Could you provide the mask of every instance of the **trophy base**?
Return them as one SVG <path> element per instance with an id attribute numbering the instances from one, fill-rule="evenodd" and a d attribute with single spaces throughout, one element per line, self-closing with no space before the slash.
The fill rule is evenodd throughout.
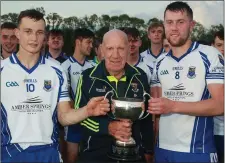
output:
<path id="1" fill-rule="evenodd" d="M 126 145 L 126 142 L 122 143 L 118 143 L 118 141 L 117 141 L 113 143 L 111 147 L 111 151 L 107 154 L 108 157 L 114 160 L 123 161 L 130 161 L 128 162 L 137 161 L 141 159 L 141 158 L 139 154 L 139 147 L 135 145 L 137 144 L 134 141 L 134 144 L 130 144 L 130 143 Z"/>

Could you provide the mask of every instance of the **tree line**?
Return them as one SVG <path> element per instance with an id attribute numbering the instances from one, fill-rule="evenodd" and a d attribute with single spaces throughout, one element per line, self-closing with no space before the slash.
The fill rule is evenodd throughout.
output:
<path id="1" fill-rule="evenodd" d="M 110 29 L 124 27 L 133 27 L 137 28 L 140 32 L 142 41 L 142 46 L 140 50 L 142 52 L 150 46 L 150 42 L 148 41 L 147 32 L 146 30 L 150 23 L 156 21 L 163 21 L 155 17 L 151 18 L 146 22 L 143 19 L 135 17 L 131 17 L 127 14 L 115 15 L 111 16 L 104 14 L 99 16 L 95 14 L 89 16 L 85 15 L 84 17 L 71 16 L 66 18 L 64 18 L 57 13 L 50 13 L 46 15 L 45 8 L 41 7 L 34 8 L 41 12 L 45 15 L 46 23 L 46 30 L 57 29 L 62 29 L 64 32 L 64 46 L 63 50 L 68 54 L 72 54 L 74 49 L 73 40 L 73 33 L 74 29 L 79 28 L 87 28 L 91 30 L 95 33 L 97 37 L 102 37 L 104 33 Z M 224 28 L 223 24 L 212 25 L 208 28 L 206 28 L 200 23 L 197 21 L 192 33 L 191 38 L 193 41 L 197 41 L 201 40 L 205 41 L 209 43 L 213 40 L 213 34 L 217 31 Z M 18 13 L 9 13 L 1 16 L 1 23 L 8 22 L 13 22 L 13 23 L 17 22 Z"/>

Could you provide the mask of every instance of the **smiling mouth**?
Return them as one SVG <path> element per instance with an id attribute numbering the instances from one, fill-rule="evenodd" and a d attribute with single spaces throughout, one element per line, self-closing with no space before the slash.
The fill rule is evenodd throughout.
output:
<path id="1" fill-rule="evenodd" d="M 37 44 L 30 44 L 28 45 L 34 48 L 38 46 Z"/>
<path id="2" fill-rule="evenodd" d="M 14 46 L 12 45 L 6 45 L 7 48 L 10 49 Z"/>

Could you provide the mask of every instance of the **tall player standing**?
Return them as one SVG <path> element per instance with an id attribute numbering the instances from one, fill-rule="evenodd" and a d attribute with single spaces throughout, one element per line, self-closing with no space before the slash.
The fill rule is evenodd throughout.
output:
<path id="1" fill-rule="evenodd" d="M 159 122 L 159 133 L 157 145 L 155 152 L 155 162 L 217 162 L 217 157 L 213 135 L 213 116 L 218 115 L 222 115 L 224 111 L 224 91 L 220 91 L 224 89 L 224 62 L 219 51 L 212 47 L 199 44 L 190 40 L 190 35 L 194 27 L 193 14 L 192 10 L 187 3 L 181 2 L 174 2 L 168 5 L 164 13 L 164 20 L 166 37 L 171 45 L 171 51 L 162 59 L 156 63 L 155 73 L 156 75 L 156 86 L 158 86 L 162 95 L 162 98 L 158 98 L 150 99 L 149 104 L 149 112 L 153 114 L 161 114 Z"/>
<path id="2" fill-rule="evenodd" d="M 32 9 L 33 10 L 26 10 L 21 12 L 18 18 L 18 27 L 15 33 L 19 41 L 20 46 L 17 54 L 14 54 L 1 62 L 1 112 L 2 118 L 1 125 L 2 129 L 1 136 L 1 162 L 60 162 L 60 155 L 58 151 L 58 144 L 57 140 L 58 136 L 57 123 L 58 119 L 62 125 L 67 125 L 74 124 L 90 116 L 105 115 L 109 108 L 108 100 L 103 100 L 105 97 L 94 98 L 89 101 L 88 104 L 81 109 L 75 110 L 70 108 L 67 84 L 67 78 L 61 67 L 57 64 L 45 58 L 40 54 L 45 32 L 45 21 L 42 13 Z"/>
<path id="3" fill-rule="evenodd" d="M 88 29 L 86 28 L 79 28 L 74 31 L 74 46 L 75 44 L 74 52 L 73 56 L 70 56 L 62 65 L 63 68 L 66 73 L 68 79 L 70 94 L 71 99 L 72 97 L 72 101 L 75 100 L 76 91 L 78 83 L 79 78 L 82 72 L 87 69 L 93 67 L 93 63 L 89 61 L 88 61 L 86 57 L 90 55 L 93 45 L 94 33 Z M 78 154 L 79 144 L 81 137 L 79 125 L 73 125 L 65 127 L 65 131 L 66 151 L 66 158 L 68 163 L 72 162 L 72 163 L 76 162 L 76 161 Z"/>

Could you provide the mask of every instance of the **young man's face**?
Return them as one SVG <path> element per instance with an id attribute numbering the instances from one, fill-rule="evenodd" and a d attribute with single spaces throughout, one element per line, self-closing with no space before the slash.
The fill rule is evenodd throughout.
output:
<path id="1" fill-rule="evenodd" d="M 103 56 L 101 50 L 101 43 L 99 46 L 94 48 L 95 50 L 96 56 L 97 54 L 98 60 L 99 58 L 101 62 L 102 61 L 104 57 Z"/>
<path id="2" fill-rule="evenodd" d="M 135 37 L 137 38 L 130 36 L 132 35 L 127 35 L 130 48 L 130 55 L 133 55 L 138 54 L 139 56 L 139 49 L 141 45 L 141 41 L 140 37 Z"/>
<path id="3" fill-rule="evenodd" d="M 187 14 L 187 12 L 185 11 L 181 12 L 183 11 L 174 12 L 174 11 L 167 10 L 165 14 L 164 22 L 165 30 L 165 34 L 167 39 L 172 47 L 178 47 L 183 45 L 186 43 L 190 36 L 190 34 L 194 26 L 194 23 Z"/>
<path id="4" fill-rule="evenodd" d="M 223 56 L 224 54 L 224 40 L 222 40 L 217 36 L 214 41 L 214 42 L 213 46 L 217 49 L 222 53 Z"/>
<path id="5" fill-rule="evenodd" d="M 80 39 L 79 42 L 80 53 L 84 55 L 85 56 L 89 56 L 93 47 L 93 38 L 82 38 L 84 39 Z"/>
<path id="6" fill-rule="evenodd" d="M 14 29 L 10 29 L 4 28 L 5 29 L 1 29 L 1 42 L 2 50 L 8 53 L 12 53 L 16 51 L 17 46 L 18 42 L 18 39 L 16 38 Z"/>
<path id="7" fill-rule="evenodd" d="M 19 40 L 20 45 L 20 49 L 21 48 L 29 53 L 33 53 L 32 54 L 36 53 L 40 53 L 40 51 L 42 47 L 45 35 L 45 23 L 42 19 L 37 21 L 28 17 L 23 17 L 25 18 L 22 18 L 21 22 L 18 28 L 17 30 L 16 28 L 16 35 Z"/>
<path id="8" fill-rule="evenodd" d="M 156 44 L 162 44 L 163 33 L 164 31 L 163 27 L 159 26 L 157 27 L 153 27 L 150 29 L 149 29 L 148 33 L 148 37 L 151 41 L 151 43 Z"/>
<path id="9" fill-rule="evenodd" d="M 49 38 L 48 39 L 48 45 L 50 49 L 57 50 L 61 50 L 64 44 L 63 36 L 62 35 L 58 35 L 50 34 Z"/>

